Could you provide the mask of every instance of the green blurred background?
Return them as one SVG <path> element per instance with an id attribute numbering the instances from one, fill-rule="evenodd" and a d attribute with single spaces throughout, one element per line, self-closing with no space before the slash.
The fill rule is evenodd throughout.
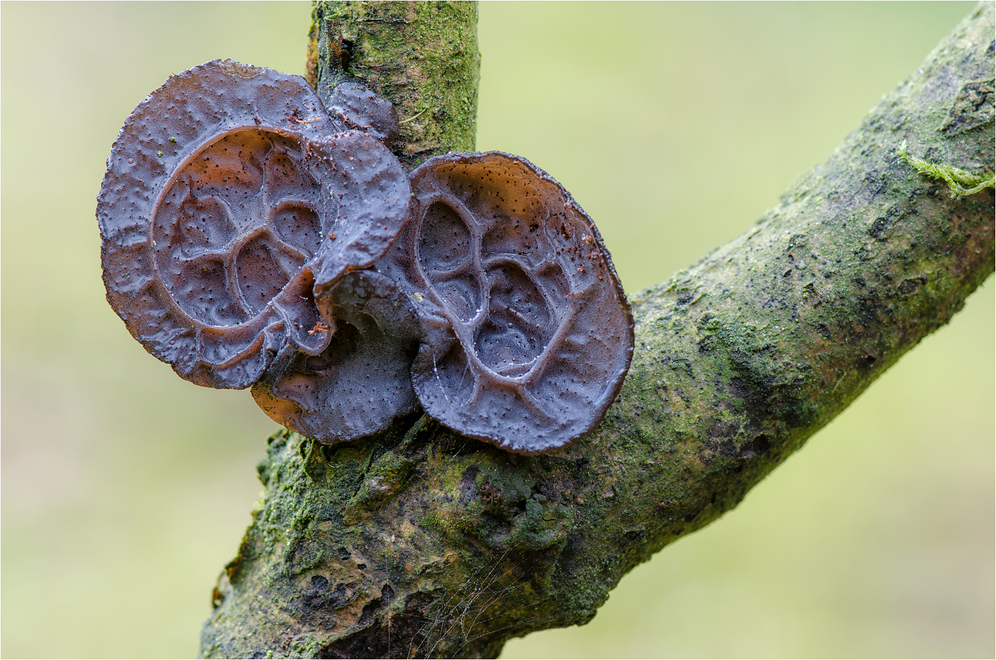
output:
<path id="1" fill-rule="evenodd" d="M 305 4 L 3 4 L 0 13 L 2 80 L 2 656 L 194 656 L 216 574 L 233 555 L 260 490 L 254 468 L 274 427 L 245 392 L 211 391 L 188 384 L 142 350 L 103 300 L 94 206 L 110 145 L 129 111 L 171 73 L 224 56 L 297 74 L 303 71 L 310 6 Z M 478 147 L 522 154 L 558 178 L 598 222 L 628 292 L 647 287 L 746 229 L 798 175 L 826 157 L 878 99 L 914 70 L 938 41 L 971 10 L 972 4 L 664 4 L 484 3 L 480 11 L 482 66 Z M 507 644 L 505 656 L 994 656 L 994 286 L 990 279 L 949 326 L 927 339 L 721 521 L 669 547 L 625 578 L 589 626 L 539 633 Z"/>

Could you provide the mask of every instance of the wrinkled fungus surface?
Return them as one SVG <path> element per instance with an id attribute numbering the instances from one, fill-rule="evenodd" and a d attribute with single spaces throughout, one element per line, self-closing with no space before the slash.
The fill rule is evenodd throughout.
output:
<path id="1" fill-rule="evenodd" d="M 218 388 L 249 388 L 260 407 L 276 422 L 325 443 L 348 441 L 380 431 L 418 407 L 456 431 L 519 453 L 534 454 L 565 446 L 598 424 L 622 384 L 633 350 L 633 321 L 624 295 L 595 225 L 557 182 L 525 160 L 504 153 L 450 154 L 430 159 L 408 176 L 386 146 L 399 132 L 393 106 L 362 85 L 346 83 L 334 90 L 328 110 L 302 78 L 218 59 L 173 76 L 135 109 L 114 142 L 97 207 L 107 299 L 145 348 L 191 382 Z"/>
<path id="2" fill-rule="evenodd" d="M 419 346 L 420 333 L 416 313 L 392 280 L 373 271 L 347 273 L 329 295 L 320 298 L 320 305 L 327 307 L 321 316 L 335 320 L 335 331 L 327 348 L 320 355 L 292 354 L 286 364 L 275 365 L 251 390 L 257 404 L 275 421 L 324 443 L 333 443 L 369 435 L 387 427 L 392 420 L 417 408 L 417 403 L 411 384 L 409 368 Z"/>
<path id="3" fill-rule="evenodd" d="M 411 372 L 416 393 L 427 413 L 455 430 L 518 453 L 538 453 L 566 445 L 597 425 L 620 388 L 633 353 L 633 319 L 606 249 L 592 221 L 555 180 L 525 160 L 499 151 L 480 154 L 450 154 L 430 159 L 412 173 L 413 206 L 411 217 L 395 246 L 377 267 L 405 284 L 419 312 L 424 338 Z"/>
<path id="4" fill-rule="evenodd" d="M 312 332 L 322 326 L 314 294 L 328 289 L 349 270 L 368 267 L 385 252 L 408 216 L 408 178 L 388 150 L 373 137 L 332 118 L 304 79 L 225 60 L 209 62 L 171 77 L 131 113 L 113 146 L 98 201 L 97 215 L 103 241 L 102 262 L 108 300 L 132 333 L 152 354 L 171 365 L 180 376 L 204 386 L 244 389 L 260 378 L 276 355 L 294 351 L 317 356 L 329 345 L 330 332 Z"/>

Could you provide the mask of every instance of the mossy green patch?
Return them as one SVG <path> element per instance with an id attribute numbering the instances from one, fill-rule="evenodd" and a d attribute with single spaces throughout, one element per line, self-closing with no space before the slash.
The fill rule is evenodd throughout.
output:
<path id="1" fill-rule="evenodd" d="M 476 36 L 478 14 L 475 2 L 348 2 L 334 0 L 315 2 L 312 33 L 317 59 L 315 66 L 315 85 L 321 96 L 327 99 L 336 85 L 345 80 L 365 82 L 394 104 L 399 116 L 401 134 L 394 151 L 409 170 L 427 158 L 450 151 L 473 151 L 476 137 L 477 96 L 480 62 Z"/>
<path id="2" fill-rule="evenodd" d="M 949 187 L 952 196 L 963 196 L 976 194 L 987 188 L 991 189 L 996 188 L 996 173 L 982 174 L 974 174 L 947 164 L 934 163 L 911 156 L 907 152 L 907 144 L 904 140 L 899 149 L 899 155 L 919 173 L 925 176 L 944 181 Z"/>

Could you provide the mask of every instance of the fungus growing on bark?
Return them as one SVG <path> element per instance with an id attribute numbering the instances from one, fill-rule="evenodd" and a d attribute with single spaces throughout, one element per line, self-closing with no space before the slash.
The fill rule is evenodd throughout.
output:
<path id="1" fill-rule="evenodd" d="M 330 97 L 329 112 L 350 128 L 367 132 L 388 146 L 397 138 L 399 131 L 399 121 L 393 104 L 376 94 L 364 85 L 346 82 L 337 86 Z"/>
<path id="2" fill-rule="evenodd" d="M 566 445 L 596 426 L 619 390 L 632 354 L 633 322 L 626 299 L 594 224 L 556 181 L 521 158 L 502 153 L 452 154 L 429 159 L 408 177 L 386 146 L 398 133 L 393 106 L 360 84 L 344 83 L 331 95 L 329 112 L 302 78 L 220 59 L 172 76 L 130 115 L 113 146 L 97 206 L 107 300 L 146 349 L 193 383 L 220 388 L 249 388 L 260 407 L 277 422 L 325 443 L 348 441 L 380 431 L 421 403 L 427 413 L 455 430 L 517 453 L 538 453 Z"/>
<path id="3" fill-rule="evenodd" d="M 386 428 L 395 418 L 415 410 L 417 403 L 411 384 L 409 368 L 419 346 L 420 332 L 415 312 L 397 286 L 386 277 L 372 270 L 347 273 L 328 294 L 317 299 L 324 318 L 334 320 L 334 333 L 328 346 L 321 354 L 313 356 L 300 352 L 288 355 L 284 364 L 276 364 L 252 387 L 252 394 L 260 408 L 276 422 L 326 444 L 330 444 L 370 435 Z"/>
<path id="4" fill-rule="evenodd" d="M 427 413 L 458 432 L 487 441 L 512 452 L 534 454 L 564 446 L 594 428 L 616 396 L 629 366 L 633 348 L 633 321 L 625 295 L 594 223 L 554 179 L 522 158 L 499 152 L 469 154 L 455 153 L 429 159 L 411 173 L 413 200 L 411 217 L 394 246 L 377 268 L 405 285 L 418 311 L 424 337 L 411 371 L 415 392 Z"/>
<path id="5" fill-rule="evenodd" d="M 332 288 L 347 271 L 369 267 L 386 251 L 408 216 L 409 180 L 392 154 L 377 140 L 332 119 L 304 79 L 225 60 L 208 62 L 171 77 L 130 114 L 113 146 L 98 201 L 97 215 L 102 237 L 103 276 L 109 302 L 149 353 L 170 364 L 180 376 L 203 386 L 244 389 L 257 380 L 277 355 L 295 352 L 318 356 L 328 346 L 333 325 L 321 320 L 314 296 Z"/>

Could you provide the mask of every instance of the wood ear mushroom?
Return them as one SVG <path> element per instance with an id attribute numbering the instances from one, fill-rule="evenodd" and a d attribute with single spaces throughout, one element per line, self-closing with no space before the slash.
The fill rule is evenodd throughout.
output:
<path id="1" fill-rule="evenodd" d="M 171 365 L 180 376 L 202 386 L 243 389 L 259 379 L 277 354 L 290 350 L 319 354 L 329 342 L 329 334 L 308 334 L 320 320 L 313 293 L 315 281 L 327 288 L 347 271 L 368 267 L 386 251 L 408 216 L 410 185 L 398 162 L 380 142 L 334 121 L 303 78 L 223 60 L 209 62 L 171 77 L 139 105 L 125 123 L 112 149 L 96 209 L 102 242 L 103 275 L 109 301 L 133 335 L 152 354 Z"/>
<path id="2" fill-rule="evenodd" d="M 524 159 L 501 152 L 449 154 L 429 159 L 411 173 L 413 200 L 411 216 L 394 247 L 377 266 L 405 286 L 416 302 L 423 328 L 422 345 L 412 367 L 413 386 L 426 412 L 452 429 L 517 453 L 536 454 L 566 445 L 593 429 L 618 393 L 632 358 L 633 320 L 622 288 L 595 224 L 553 178 Z"/>
<path id="3" fill-rule="evenodd" d="M 302 78 L 218 59 L 172 76 L 131 113 L 112 148 L 97 207 L 107 299 L 135 338 L 182 377 L 202 386 L 253 389 L 253 396 L 266 413 L 281 424 L 328 444 L 375 434 L 418 407 L 456 431 L 518 453 L 536 454 L 566 445 L 594 428 L 619 390 L 632 356 L 633 322 L 623 291 L 594 224 L 555 180 L 525 160 L 504 153 L 450 154 L 430 159 L 408 176 L 386 146 L 398 135 L 393 106 L 362 85 L 344 84 L 332 95 L 329 110 Z"/>

